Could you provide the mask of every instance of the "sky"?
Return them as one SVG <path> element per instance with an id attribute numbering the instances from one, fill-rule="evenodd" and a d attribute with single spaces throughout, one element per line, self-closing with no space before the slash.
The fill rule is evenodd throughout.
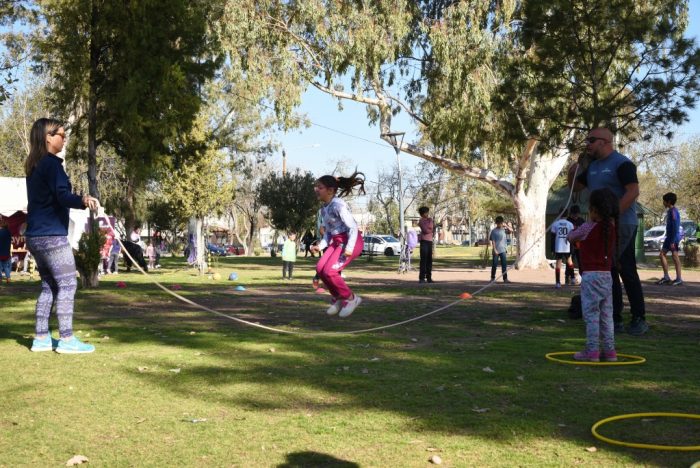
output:
<path id="1" fill-rule="evenodd" d="M 375 126 L 369 126 L 364 105 L 351 101 L 343 101 L 343 110 L 339 112 L 337 100 L 314 89 L 309 89 L 304 96 L 299 112 L 305 113 L 313 124 L 308 128 L 293 131 L 280 135 L 281 148 L 273 157 L 272 164 L 281 169 L 282 163 L 281 150 L 286 149 L 288 170 L 299 168 L 304 171 L 311 171 L 314 175 L 319 176 L 332 172 L 339 160 L 345 162 L 345 167 L 351 171 L 357 166 L 358 170 L 363 171 L 370 183 L 377 180 L 377 172 L 383 169 L 388 171 L 396 161 L 396 154 L 393 148 L 379 138 L 379 129 Z M 676 130 L 676 137 L 683 140 L 700 133 L 700 109 L 696 108 L 689 113 L 690 121 Z M 690 0 L 690 17 L 687 35 L 695 38 L 700 41 L 700 0 Z M 392 131 L 407 131 L 406 140 L 411 140 L 411 135 L 415 136 L 415 128 L 404 112 L 393 119 Z M 408 169 L 416 165 L 420 160 L 413 156 L 401 154 L 401 168 Z"/>

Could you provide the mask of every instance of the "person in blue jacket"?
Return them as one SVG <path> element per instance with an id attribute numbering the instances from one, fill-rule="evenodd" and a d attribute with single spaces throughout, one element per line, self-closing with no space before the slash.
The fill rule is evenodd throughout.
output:
<path id="1" fill-rule="evenodd" d="M 681 264 L 679 256 L 680 245 L 683 231 L 681 226 L 679 210 L 675 207 L 677 200 L 677 194 L 670 192 L 663 195 L 662 199 L 665 208 L 667 208 L 666 223 L 666 236 L 661 250 L 659 255 L 664 275 L 656 284 L 670 284 L 674 286 L 684 285 L 681 275 Z M 676 279 L 672 281 L 669 275 L 669 268 L 666 256 L 668 252 L 671 252 L 676 272 Z"/>
<path id="2" fill-rule="evenodd" d="M 41 279 L 42 289 L 36 304 L 36 330 L 31 350 L 37 352 L 54 350 L 59 353 L 73 354 L 94 352 L 94 346 L 83 342 L 73 335 L 72 325 L 74 297 L 77 286 L 75 262 L 72 249 L 67 239 L 70 208 L 96 210 L 99 206 L 98 199 L 85 195 L 81 196 L 73 193 L 70 181 L 57 154 L 62 151 L 66 136 L 64 126 L 56 119 L 42 118 L 33 123 L 30 133 L 30 151 L 25 161 L 26 184 L 28 201 L 26 239 L 27 248 L 34 257 Z M 49 329 L 49 314 L 55 304 L 60 338 L 57 343 L 53 341 Z"/>

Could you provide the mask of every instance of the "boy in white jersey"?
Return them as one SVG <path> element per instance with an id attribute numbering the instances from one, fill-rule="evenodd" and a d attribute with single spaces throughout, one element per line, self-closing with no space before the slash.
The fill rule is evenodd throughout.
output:
<path id="1" fill-rule="evenodd" d="M 573 264 L 570 257 L 570 253 L 571 249 L 570 244 L 567 238 L 569 232 L 574 229 L 574 225 L 566 219 L 566 210 L 562 210 L 560 216 L 562 217 L 553 223 L 550 230 L 554 235 L 554 250 L 556 259 L 555 276 L 555 288 L 561 288 L 561 284 L 560 280 L 562 260 L 566 263 L 566 277 L 568 283 L 570 271 L 573 276 Z"/>

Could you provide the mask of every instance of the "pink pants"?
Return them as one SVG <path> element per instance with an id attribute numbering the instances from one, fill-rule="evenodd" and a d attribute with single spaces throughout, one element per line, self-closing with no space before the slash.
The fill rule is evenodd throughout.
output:
<path id="1" fill-rule="evenodd" d="M 353 252 L 350 257 L 346 257 L 344 253 L 348 237 L 347 233 L 339 234 L 332 237 L 328 247 L 318 262 L 316 268 L 318 275 L 334 298 L 344 300 L 353 296 L 352 292 L 340 275 L 340 272 L 355 258 L 360 255 L 363 248 L 363 239 L 361 233 L 358 231 L 358 238 L 355 244 Z"/>

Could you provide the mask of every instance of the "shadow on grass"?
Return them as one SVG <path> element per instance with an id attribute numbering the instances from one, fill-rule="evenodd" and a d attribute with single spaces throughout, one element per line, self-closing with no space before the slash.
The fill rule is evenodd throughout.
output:
<path id="1" fill-rule="evenodd" d="M 648 357 L 647 365 L 616 368 L 591 368 L 552 364 L 543 359 L 546 352 L 576 350 L 584 345 L 583 323 L 564 320 L 569 297 L 538 284 L 522 283 L 490 291 L 473 301 L 465 301 L 430 319 L 371 335 L 309 338 L 272 334 L 244 328 L 225 319 L 192 310 L 156 292 L 147 284 L 134 284 L 126 293 L 108 288 L 80 293 L 77 319 L 110 336 L 110 345 L 117 354 L 122 346 L 141 343 L 172 346 L 193 352 L 184 358 L 150 354 L 138 363 L 155 371 L 141 373 L 131 366 L 122 370 L 147 384 L 186 397 L 195 397 L 223 406 L 242 407 L 252 411 L 276 410 L 326 412 L 390 412 L 409 417 L 412 430 L 469 435 L 517 447 L 518 441 L 543 437 L 580 442 L 582 448 L 596 443 L 588 432 L 595 421 L 616 414 L 656 410 L 684 412 L 696 406 L 700 393 L 695 382 L 698 364 L 686 358 L 697 344 L 697 333 L 670 327 L 671 320 L 657 322 L 649 336 L 634 338 L 623 335 L 618 338 L 618 351 Z M 443 282 L 427 288 L 409 288 L 388 280 L 358 278 L 353 281 L 367 299 L 350 320 L 329 319 L 323 315 L 323 299 L 311 294 L 307 284 L 282 284 L 273 280 L 258 282 L 251 294 L 234 296 L 226 291 L 213 291 L 210 284 L 188 284 L 184 293 L 213 309 L 277 326 L 297 325 L 306 329 L 342 330 L 382 325 L 424 313 L 453 300 L 459 292 L 480 286 L 461 282 Z M 687 464 L 693 456 L 612 448 L 646 464 Z M 30 312 L 18 320 L 0 324 L 0 338 L 26 341 L 16 330 L 32 325 Z M 301 452 L 288 455 L 288 466 L 356 466 L 350 465 L 322 465 L 303 458 L 327 455 Z M 182 371 L 175 376 L 167 373 L 177 362 Z M 694 318 L 699 318 L 698 304 L 694 304 Z M 662 297 L 654 297 L 663 308 Z"/>
<path id="2" fill-rule="evenodd" d="M 277 465 L 277 468 L 304 468 L 308 467 L 327 468 L 359 468 L 360 464 L 339 459 L 330 455 L 316 452 L 308 452 L 298 452 L 287 454 L 285 463 Z"/>

